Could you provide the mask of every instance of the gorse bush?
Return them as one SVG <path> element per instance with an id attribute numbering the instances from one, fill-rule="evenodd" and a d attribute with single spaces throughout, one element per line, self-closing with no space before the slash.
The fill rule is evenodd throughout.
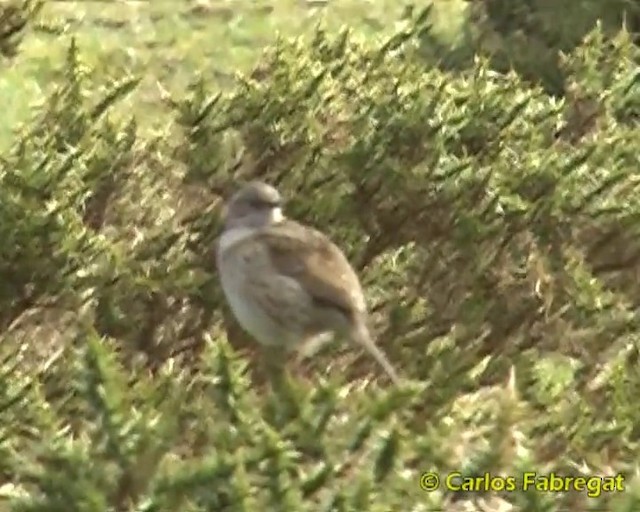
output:
<path id="1" fill-rule="evenodd" d="M 425 31 L 417 21 L 383 42 L 364 41 L 348 31 L 330 35 L 319 29 L 311 40 L 280 40 L 233 90 L 222 93 L 201 79 L 182 97 L 163 98 L 173 113 L 172 124 L 154 138 L 141 136 L 135 119 L 112 114 L 118 103 L 138 86 L 138 76 L 117 76 L 109 83 L 96 82 L 73 41 L 62 74 L 0 165 L 0 511 L 207 510 L 497 510 L 507 502 L 522 511 L 590 510 L 633 511 L 640 507 L 640 484 L 637 480 L 640 375 L 638 371 L 638 273 L 640 210 L 637 187 L 640 107 L 639 51 L 625 31 L 609 39 L 597 28 L 561 62 L 572 87 L 564 100 L 556 99 L 514 72 L 499 74 L 480 58 L 466 71 L 426 70 L 419 50 Z M 335 346 L 293 373 L 279 388 L 265 388 L 256 372 L 261 353 L 236 326 L 221 298 L 211 248 L 218 230 L 221 199 L 240 181 L 251 177 L 277 184 L 287 198 L 289 215 L 326 230 L 347 252 L 364 280 L 379 342 L 411 383 L 404 390 L 366 382 L 377 368 L 353 348 Z M 419 476 L 423 471 L 460 472 L 466 476 L 539 474 L 624 475 L 625 491 L 592 498 L 584 492 L 549 493 L 529 491 L 482 493 L 420 490 Z"/>
<path id="2" fill-rule="evenodd" d="M 467 0 L 460 32 L 446 43 L 430 32 L 423 33 L 420 54 L 428 64 L 459 70 L 469 67 L 475 55 L 482 55 L 489 61 L 492 69 L 504 72 L 514 69 L 529 82 L 540 85 L 549 93 L 556 96 L 564 96 L 567 91 L 567 74 L 559 57 L 561 53 L 573 52 L 597 22 L 607 36 L 614 36 L 623 27 L 630 32 L 637 45 L 640 32 L 640 4 L 627 0 L 567 0 L 561 3 L 545 0 L 532 0 L 525 2 L 512 2 L 508 0 Z M 413 9 L 409 9 L 408 17 L 413 18 Z"/>
<path id="3" fill-rule="evenodd" d="M 0 4 L 0 60 L 6 60 L 15 57 L 19 50 L 20 44 L 24 36 L 25 30 L 29 22 L 35 18 L 44 5 L 41 0 L 25 0 L 21 1 L 6 1 Z"/>

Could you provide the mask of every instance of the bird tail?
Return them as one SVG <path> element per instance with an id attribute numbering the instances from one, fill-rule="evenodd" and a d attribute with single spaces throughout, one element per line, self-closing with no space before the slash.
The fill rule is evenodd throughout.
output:
<path id="1" fill-rule="evenodd" d="M 364 322 L 359 321 L 353 330 L 351 337 L 353 341 L 364 348 L 377 362 L 386 372 L 394 384 L 398 385 L 400 381 L 398 374 L 386 356 L 376 344 L 372 338 L 369 331 Z"/>

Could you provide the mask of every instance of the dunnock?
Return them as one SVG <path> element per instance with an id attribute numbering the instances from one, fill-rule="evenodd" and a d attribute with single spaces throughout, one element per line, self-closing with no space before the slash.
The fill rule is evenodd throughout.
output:
<path id="1" fill-rule="evenodd" d="M 368 351 L 384 369 L 394 383 L 399 383 L 399 377 L 387 358 L 374 342 L 366 325 L 368 316 L 363 291 L 357 275 L 341 250 L 322 232 L 286 218 L 282 211 L 282 199 L 278 191 L 265 183 L 254 181 L 244 186 L 230 198 L 226 207 L 223 232 L 217 242 L 217 264 L 223 290 L 230 307 L 243 329 L 264 346 L 298 351 L 300 356 L 307 356 L 334 335 L 346 337 Z"/>

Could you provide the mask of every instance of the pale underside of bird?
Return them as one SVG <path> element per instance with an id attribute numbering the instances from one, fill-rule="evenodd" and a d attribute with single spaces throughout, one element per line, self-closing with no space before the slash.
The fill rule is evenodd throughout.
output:
<path id="1" fill-rule="evenodd" d="M 342 251 L 322 232 L 289 219 L 282 214 L 280 193 L 274 188 L 261 182 L 251 182 L 240 189 L 227 204 L 224 229 L 217 242 L 217 264 L 223 290 L 229 306 L 242 328 L 263 345 L 297 352 L 301 358 L 311 355 L 323 344 L 335 335 L 349 339 L 362 347 L 373 356 L 395 383 L 400 382 L 397 373 L 386 357 L 373 341 L 367 327 L 367 312 L 364 294 L 358 277 Z"/>

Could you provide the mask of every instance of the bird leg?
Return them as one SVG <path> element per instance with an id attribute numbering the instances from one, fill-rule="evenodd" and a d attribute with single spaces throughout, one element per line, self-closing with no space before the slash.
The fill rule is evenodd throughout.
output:
<path id="1" fill-rule="evenodd" d="M 264 369 L 267 377 L 272 383 L 281 381 L 284 374 L 284 365 L 286 361 L 286 352 L 283 346 L 263 346 L 263 356 L 262 360 Z"/>
<path id="2" fill-rule="evenodd" d="M 333 338 L 333 334 L 330 332 L 322 333 L 302 342 L 296 352 L 295 363 L 298 365 L 302 364 L 303 360 L 315 356 L 321 349 L 321 348 Z"/>

